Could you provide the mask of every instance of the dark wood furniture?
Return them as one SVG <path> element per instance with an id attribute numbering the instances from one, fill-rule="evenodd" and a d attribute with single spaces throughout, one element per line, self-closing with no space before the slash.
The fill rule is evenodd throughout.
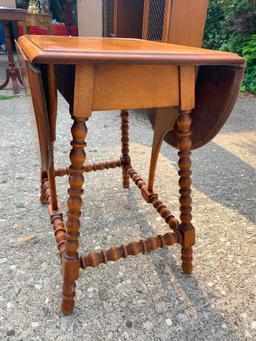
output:
<path id="1" fill-rule="evenodd" d="M 79 269 L 93 267 L 133 255 L 149 252 L 176 243 L 181 244 L 182 270 L 189 275 L 192 271 L 192 247 L 195 242 L 195 230 L 192 224 L 191 179 L 191 149 L 205 143 L 216 134 L 231 111 L 238 92 L 244 68 L 244 59 L 235 54 L 141 40 L 127 39 L 50 37 L 44 36 L 23 36 L 18 39 L 23 74 L 27 74 L 34 108 L 41 155 L 41 203 L 47 203 L 62 263 L 63 284 L 62 309 L 65 314 L 71 314 L 74 308 L 75 282 L 79 276 Z M 91 171 L 108 169 L 122 167 L 123 188 L 128 188 L 130 178 L 140 190 L 143 198 L 156 209 L 170 227 L 170 232 L 123 246 L 113 247 L 106 251 L 94 252 L 82 257 L 78 253 L 78 242 L 84 178 L 83 174 Z M 93 110 L 121 109 L 121 159 L 93 164 L 86 164 L 85 141 L 87 133 L 86 121 L 90 118 Z M 132 108 L 161 108 L 154 117 L 154 135 L 148 183 L 143 180 L 132 167 L 129 153 L 128 110 Z M 159 151 L 163 138 L 171 131 L 170 144 L 179 149 L 178 156 L 180 199 L 180 216 L 178 221 L 158 197 L 154 190 L 154 178 Z M 56 136 L 57 88 L 68 101 L 73 122 L 71 129 L 72 137 L 69 168 L 54 168 L 54 144 Z M 55 177 L 69 175 L 67 223 L 64 224 L 62 211 L 58 203 L 56 192 Z M 220 100 L 213 104 L 211 97 L 217 96 L 220 91 L 224 92 Z M 203 66 L 197 82 L 196 77 L 198 64 Z M 212 129 L 211 124 L 215 125 L 214 114 L 219 118 L 219 124 Z M 205 117 L 204 122 L 208 122 L 202 130 L 202 112 Z M 221 80 L 224 84 L 219 88 Z M 172 111 L 173 106 L 178 111 Z"/>
<path id="2" fill-rule="evenodd" d="M 143 16 L 144 0 L 104 0 L 104 36 L 107 37 L 142 38 Z"/>
<path id="3" fill-rule="evenodd" d="M 18 82 L 23 85 L 19 70 L 20 69 L 16 68 L 12 50 L 11 39 L 10 37 L 9 24 L 15 22 L 24 21 L 26 17 L 26 11 L 21 9 L 15 9 L 0 7 L 0 19 L 3 23 L 6 42 L 6 46 L 8 58 L 8 65 L 6 69 L 6 78 L 3 84 L 0 85 L 0 90 L 4 89 L 8 84 L 11 79 L 12 83 L 14 95 L 19 93 L 19 87 Z"/>
<path id="4" fill-rule="evenodd" d="M 104 0 L 104 37 L 111 37 L 138 38 L 166 42 L 184 45 L 200 47 L 202 42 L 207 11 L 208 4 L 208 0 L 128 0 Z"/>
<path id="5" fill-rule="evenodd" d="M 26 21 L 25 22 L 27 27 L 32 26 L 37 26 L 46 28 L 50 29 L 51 25 L 51 21 L 52 17 L 51 13 L 28 13 L 26 17 Z"/>
<path id="6" fill-rule="evenodd" d="M 166 42 L 174 44 L 197 47 L 201 47 L 202 43 L 206 18 L 208 5 L 208 0 L 145 0 L 137 2 L 137 9 L 131 1 L 123 0 L 105 0 L 104 5 L 104 30 L 105 36 L 118 37 L 126 37 L 141 38 L 149 40 Z M 157 110 L 147 110 L 149 118 L 154 128 L 155 117 Z M 219 119 L 218 115 L 212 115 L 211 129 L 214 131 L 214 127 L 219 125 Z M 199 121 L 203 124 L 207 124 L 203 111 L 199 110 L 202 116 Z M 216 100 L 222 98 L 224 92 L 215 91 Z M 171 139 L 170 132 L 165 137 L 165 142 L 170 143 Z M 177 110 L 172 107 L 173 115 L 177 114 Z M 199 71 L 200 75 L 205 73 L 205 69 Z M 221 78 L 225 78 L 224 73 L 221 73 Z M 221 79 L 220 83 L 223 87 L 223 82 Z M 220 105 L 220 101 L 214 101 Z M 136 31 L 132 29 L 136 27 Z"/>
<path id="7" fill-rule="evenodd" d="M 190 46 L 193 41 L 193 46 L 200 47 L 202 42 L 207 11 L 208 5 L 208 0 L 144 0 L 143 28 L 142 33 L 142 39 L 155 40 L 165 42 L 169 42 L 175 44 L 188 45 Z"/>

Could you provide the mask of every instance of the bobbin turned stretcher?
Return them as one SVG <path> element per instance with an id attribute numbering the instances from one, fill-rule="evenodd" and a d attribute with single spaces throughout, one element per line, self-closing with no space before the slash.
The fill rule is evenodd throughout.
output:
<path id="1" fill-rule="evenodd" d="M 65 314 L 72 314 L 74 306 L 75 283 L 79 276 L 79 268 L 85 269 L 140 253 L 144 253 L 177 243 L 181 245 L 182 270 L 189 275 L 192 271 L 192 247 L 195 242 L 195 230 L 192 224 L 191 177 L 191 150 L 205 144 L 215 136 L 227 118 L 231 111 L 238 93 L 244 68 L 244 60 L 235 54 L 139 40 L 34 36 L 24 36 L 18 39 L 18 48 L 21 56 L 22 72 L 29 86 L 34 109 L 42 172 L 41 181 L 41 203 L 47 203 L 61 259 L 63 276 L 62 309 Z M 122 167 L 123 188 L 128 188 L 130 178 L 140 190 L 143 198 L 156 209 L 170 227 L 170 232 L 165 234 L 102 251 L 83 256 L 78 255 L 78 243 L 84 176 L 88 172 L 114 168 Z M 94 110 L 121 109 L 121 159 L 93 164 L 85 164 L 85 138 L 87 134 L 86 122 Z M 129 151 L 128 122 L 128 108 L 161 108 L 157 111 L 150 110 L 149 115 L 154 131 L 148 184 L 143 180 L 132 167 Z M 180 198 L 180 220 L 176 219 L 154 191 L 154 179 L 158 155 L 163 139 L 179 150 L 178 155 Z M 68 168 L 55 169 L 53 148 L 56 137 L 57 97 L 58 88 L 70 105 L 70 111 L 73 122 L 71 130 L 73 139 L 71 143 L 70 164 Z M 68 219 L 64 225 L 62 212 L 57 200 L 55 177 L 69 175 Z"/>

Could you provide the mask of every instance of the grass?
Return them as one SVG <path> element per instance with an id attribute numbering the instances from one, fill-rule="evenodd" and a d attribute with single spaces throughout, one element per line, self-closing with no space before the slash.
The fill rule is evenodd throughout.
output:
<path id="1" fill-rule="evenodd" d="M 8 95 L 1 95 L 0 93 L 0 100 L 4 100 L 11 99 L 15 97 L 14 95 L 6 96 Z"/>

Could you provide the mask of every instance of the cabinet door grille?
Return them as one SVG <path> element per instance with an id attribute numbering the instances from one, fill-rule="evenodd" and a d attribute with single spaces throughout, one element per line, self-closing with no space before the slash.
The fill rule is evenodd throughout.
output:
<path id="1" fill-rule="evenodd" d="M 150 0 L 149 3 L 148 21 L 147 38 L 149 40 L 156 40 L 161 41 L 162 39 L 164 21 L 165 11 L 165 6 L 166 0 Z"/>
<path id="2" fill-rule="evenodd" d="M 108 37 L 112 37 L 114 34 L 114 0 L 107 0 L 105 3 L 106 6 L 105 11 L 105 25 L 104 36 Z"/>

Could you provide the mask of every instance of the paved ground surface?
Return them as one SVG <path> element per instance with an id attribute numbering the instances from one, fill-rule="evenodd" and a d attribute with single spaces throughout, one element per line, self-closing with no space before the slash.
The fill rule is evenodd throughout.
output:
<path id="1" fill-rule="evenodd" d="M 1 231 L 0 264 L 1 281 L 0 302 L 0 340 L 169 340 L 256 340 L 256 283 L 255 176 L 256 157 L 255 118 L 256 99 L 252 97 L 241 97 L 230 119 L 217 138 L 205 147 L 193 153 L 193 221 L 197 231 L 197 242 L 194 248 L 194 273 L 190 276 L 183 276 L 180 271 L 180 248 L 176 246 L 147 255 L 128 259 L 82 272 L 77 287 L 76 311 L 73 316 L 64 317 L 59 310 L 61 283 L 59 263 L 46 207 L 39 204 L 39 166 L 34 148 L 26 98 L 18 97 L 10 100 L 0 101 L 1 115 L 0 158 L 0 227 Z M 81 237 L 81 253 L 124 243 L 167 231 L 167 227 L 153 210 L 141 200 L 138 190 L 133 184 L 130 190 L 122 190 L 120 169 L 86 175 Z M 89 162 L 119 157 L 119 114 L 115 112 L 94 114 L 88 125 L 89 129 L 87 153 Z M 146 180 L 152 134 L 149 122 L 143 114 L 132 112 L 131 117 L 131 153 L 134 166 Z M 157 185 L 161 198 L 178 214 L 176 151 L 164 145 L 162 149 L 158 168 Z M 58 124 L 60 130 L 56 147 L 57 165 L 68 165 L 70 119 L 67 106 L 62 98 L 60 102 Z M 58 188 L 61 204 L 65 208 L 67 179 L 58 179 Z"/>

